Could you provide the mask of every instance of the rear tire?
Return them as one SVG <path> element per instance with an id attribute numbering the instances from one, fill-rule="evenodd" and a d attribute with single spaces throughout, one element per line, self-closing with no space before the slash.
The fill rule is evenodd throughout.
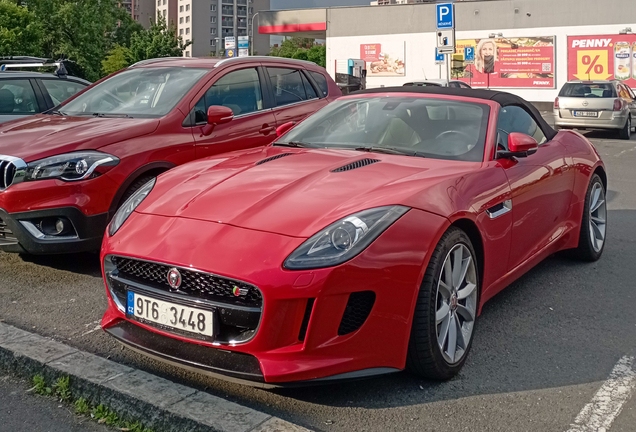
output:
<path id="1" fill-rule="evenodd" d="M 406 363 L 407 370 L 423 377 L 438 380 L 447 380 L 456 375 L 462 367 L 472 344 L 480 292 L 479 272 L 474 249 L 468 236 L 459 228 L 451 227 L 441 238 L 432 255 L 421 285 L 415 307 Z"/>
<path id="2" fill-rule="evenodd" d="M 632 125 L 631 116 L 628 116 L 628 118 L 625 125 L 619 132 L 619 137 L 624 140 L 629 140 L 631 137 L 631 133 Z"/>
<path id="3" fill-rule="evenodd" d="M 605 193 L 605 188 L 601 179 L 598 174 L 594 174 L 591 179 L 588 188 L 585 199 L 585 204 L 581 223 L 579 243 L 576 249 L 573 250 L 573 255 L 578 259 L 585 261 L 596 261 L 601 257 L 606 241 L 606 231 L 607 215 Z"/>

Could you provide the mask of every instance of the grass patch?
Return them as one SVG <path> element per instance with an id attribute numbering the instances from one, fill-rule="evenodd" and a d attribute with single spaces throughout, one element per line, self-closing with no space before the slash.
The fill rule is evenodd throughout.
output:
<path id="1" fill-rule="evenodd" d="M 138 432 L 153 432 L 153 430 L 145 427 L 138 421 L 132 422 L 123 420 L 112 410 L 102 404 L 93 407 L 90 402 L 83 397 L 73 400 L 73 396 L 70 388 L 70 380 L 68 376 L 58 378 L 52 386 L 48 386 L 46 380 L 40 375 L 35 375 L 32 380 L 33 384 L 32 390 L 39 395 L 50 396 L 58 398 L 62 401 L 74 404 L 76 414 L 89 416 L 99 423 L 104 423 L 108 425 L 116 427 L 123 431 Z"/>

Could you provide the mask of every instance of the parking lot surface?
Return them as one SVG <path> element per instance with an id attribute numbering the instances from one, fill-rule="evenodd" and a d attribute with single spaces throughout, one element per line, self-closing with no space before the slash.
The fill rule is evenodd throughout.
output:
<path id="1" fill-rule="evenodd" d="M 560 255 L 550 257 L 486 304 L 478 321 L 472 351 L 460 375 L 447 383 L 431 382 L 403 373 L 360 381 L 320 387 L 266 391 L 221 381 L 160 364 L 123 348 L 99 329 L 99 322 L 106 307 L 106 297 L 97 254 L 34 257 L 0 253 L 0 320 L 17 327 L 51 337 L 83 350 L 160 375 L 316 430 L 337 431 L 433 430 L 438 431 L 568 431 L 581 411 L 594 397 L 620 360 L 636 355 L 636 324 L 634 283 L 636 273 L 636 136 L 630 141 L 617 140 L 609 134 L 588 133 L 606 163 L 608 174 L 608 239 L 603 257 L 596 263 L 581 263 Z M 628 398 L 610 431 L 633 431 L 636 427 L 636 400 Z"/>

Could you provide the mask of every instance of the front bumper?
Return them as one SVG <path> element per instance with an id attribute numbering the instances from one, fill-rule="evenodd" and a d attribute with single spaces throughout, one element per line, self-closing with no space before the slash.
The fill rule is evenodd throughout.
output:
<path id="1" fill-rule="evenodd" d="M 108 213 L 86 216 L 78 209 L 74 207 L 63 207 L 50 209 L 12 213 L 0 208 L 0 250 L 7 252 L 37 254 L 53 254 L 92 251 L 99 250 L 105 229 L 108 223 Z M 60 217 L 72 223 L 73 231 L 67 235 L 59 237 L 33 235 L 24 223 L 25 222 L 33 224 L 42 219 L 60 218 Z"/>
<path id="2" fill-rule="evenodd" d="M 213 342 L 129 318 L 115 299 L 118 295 L 108 288 L 109 307 L 102 320 L 103 329 L 130 347 L 159 359 L 201 372 L 249 382 L 259 386 L 282 386 L 322 383 L 337 379 L 350 379 L 402 370 L 405 366 L 413 309 L 429 253 L 449 223 L 445 218 L 412 209 L 388 229 L 364 251 L 352 260 L 337 267 L 303 271 L 289 271 L 282 268 L 282 261 L 306 239 L 244 229 L 211 222 L 133 213 L 122 229 L 114 237 L 105 237 L 102 249 L 102 262 L 114 255 L 160 263 L 185 269 L 196 269 L 251 284 L 262 293 L 261 317 L 252 335 L 237 343 L 223 336 Z M 224 363 L 216 354 L 203 354 L 217 351 L 244 355 L 241 361 Z M 372 301 L 370 309 L 351 306 L 354 298 L 360 305 Z M 231 306 L 217 304 L 213 307 L 229 309 L 223 314 L 232 316 Z M 202 353 L 194 360 L 190 347 Z M 105 281 L 109 286 L 108 270 L 105 265 Z M 258 368 L 252 366 L 252 357 L 258 364 Z M 246 363 L 251 365 L 247 372 L 243 369 Z M 180 295 L 174 292 L 165 295 Z"/>

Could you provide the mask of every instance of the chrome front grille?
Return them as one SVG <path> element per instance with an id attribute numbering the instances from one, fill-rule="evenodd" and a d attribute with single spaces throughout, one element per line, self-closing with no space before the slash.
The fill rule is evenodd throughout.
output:
<path id="1" fill-rule="evenodd" d="M 172 290 L 168 280 L 168 273 L 174 267 L 169 265 L 121 257 L 113 256 L 112 261 L 121 277 L 168 291 L 177 291 L 192 297 L 244 306 L 262 307 L 262 294 L 255 286 L 242 282 L 207 273 L 178 268 L 183 281 L 177 290 Z"/>
<path id="2" fill-rule="evenodd" d="M 21 159 L 9 156 L 0 155 L 0 191 L 5 189 L 12 185 L 23 181 L 26 172 L 27 164 Z"/>

